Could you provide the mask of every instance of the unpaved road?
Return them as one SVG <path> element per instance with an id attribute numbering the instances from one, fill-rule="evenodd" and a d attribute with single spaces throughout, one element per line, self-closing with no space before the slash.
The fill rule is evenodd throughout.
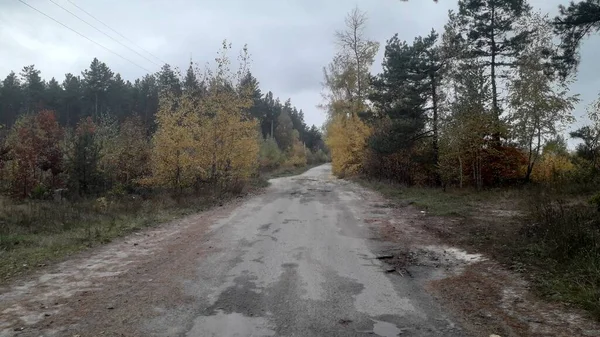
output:
<path id="1" fill-rule="evenodd" d="M 262 194 L 146 231 L 85 253 L 0 289 L 0 336 L 365 336 L 466 336 L 465 332 L 424 289 L 425 278 L 415 275 L 408 276 L 389 269 L 377 256 L 391 247 L 380 239 L 373 227 L 377 220 L 387 216 L 390 207 L 354 183 L 332 178 L 330 165 L 322 165 L 296 177 L 273 179 L 270 187 Z"/>

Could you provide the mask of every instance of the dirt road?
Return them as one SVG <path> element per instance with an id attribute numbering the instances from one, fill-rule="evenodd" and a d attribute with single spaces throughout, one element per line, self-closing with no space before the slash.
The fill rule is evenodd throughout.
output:
<path id="1" fill-rule="evenodd" d="M 374 227 L 378 218 L 387 217 L 390 210 L 382 200 L 355 184 L 331 177 L 330 165 L 322 165 L 296 177 L 273 179 L 270 187 L 262 194 L 146 231 L 80 255 L 0 290 L 0 336 L 337 336 L 462 336 L 466 334 L 423 289 L 424 278 L 414 273 L 410 277 L 387 266 L 381 253 L 389 251 L 390 246 L 380 239 Z"/>

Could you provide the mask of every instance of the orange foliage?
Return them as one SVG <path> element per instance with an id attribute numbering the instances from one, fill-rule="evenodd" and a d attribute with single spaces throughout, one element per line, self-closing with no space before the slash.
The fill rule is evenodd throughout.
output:
<path id="1" fill-rule="evenodd" d="M 48 188 L 53 188 L 62 184 L 57 177 L 62 170 L 62 163 L 63 157 L 62 150 L 59 146 L 63 136 L 63 130 L 57 122 L 54 112 L 43 109 L 37 115 L 21 117 L 14 125 L 7 141 L 13 159 L 9 174 L 12 188 L 14 193 L 23 197 L 29 195 L 34 187 L 42 185 Z"/>

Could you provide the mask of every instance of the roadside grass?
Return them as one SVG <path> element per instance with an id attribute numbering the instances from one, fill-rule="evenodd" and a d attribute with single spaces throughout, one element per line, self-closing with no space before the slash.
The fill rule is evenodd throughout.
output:
<path id="1" fill-rule="evenodd" d="M 445 192 L 440 189 L 401 186 L 393 183 L 356 179 L 363 186 L 376 190 L 402 206 L 413 205 L 431 215 L 445 217 L 448 221 L 426 222 L 427 229 L 450 244 L 486 254 L 512 270 L 520 273 L 530 281 L 538 295 L 546 299 L 571 304 L 586 310 L 596 319 L 600 320 L 600 212 L 587 202 L 589 195 L 581 193 L 564 193 L 563 189 L 540 188 L 536 187 L 486 190 L 478 192 L 472 189 L 451 189 Z"/>
<path id="2" fill-rule="evenodd" d="M 69 202 L 61 202 L 42 200 L 28 200 L 18 201 L 8 198 L 0 198 L 0 282 L 6 281 L 34 269 L 53 263 L 79 251 L 110 242 L 114 239 L 142 229 L 183 217 L 210 208 L 236 196 L 232 193 L 222 194 L 218 197 L 208 194 L 190 194 L 174 197 L 167 193 L 156 193 L 145 198 L 129 195 L 112 198 L 87 199 Z M 253 183 L 260 188 L 262 184 L 258 181 Z"/>
<path id="3" fill-rule="evenodd" d="M 387 197 L 398 201 L 402 204 L 407 205 L 411 204 L 427 212 L 432 215 L 443 216 L 469 217 L 476 213 L 482 204 L 494 201 L 500 206 L 505 207 L 505 204 L 522 194 L 522 190 L 499 189 L 480 191 L 478 192 L 470 188 L 460 189 L 456 188 L 445 191 L 441 189 L 418 187 L 408 187 L 388 181 L 369 180 L 361 178 L 356 180 L 359 183 L 364 186 L 378 191 Z"/>

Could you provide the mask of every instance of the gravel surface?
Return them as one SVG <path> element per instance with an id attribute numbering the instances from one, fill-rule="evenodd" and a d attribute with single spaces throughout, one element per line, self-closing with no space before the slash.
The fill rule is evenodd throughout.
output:
<path id="1" fill-rule="evenodd" d="M 424 290 L 425 279 L 397 271 L 387 263 L 381 254 L 390 248 L 376 230 L 378 222 L 391 212 L 390 206 L 356 184 L 332 177 L 330 164 L 311 169 L 300 176 L 274 179 L 264 193 L 134 235 L 83 254 L 0 289 L 0 336 L 318 336 L 463 336 L 467 335 L 448 313 Z M 464 258 L 453 251 L 451 257 Z"/>

